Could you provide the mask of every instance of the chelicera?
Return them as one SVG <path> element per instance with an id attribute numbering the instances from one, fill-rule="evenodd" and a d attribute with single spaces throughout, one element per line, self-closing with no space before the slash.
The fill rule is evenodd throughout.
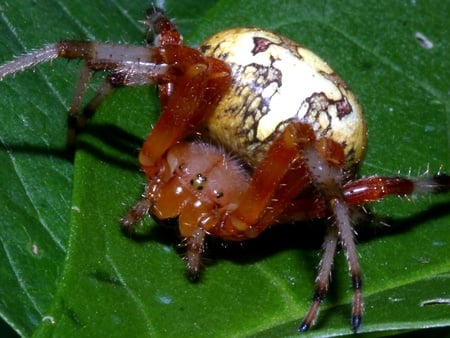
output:
<path id="1" fill-rule="evenodd" d="M 352 216 L 361 212 L 365 203 L 381 199 L 388 195 L 446 192 L 450 191 L 450 176 L 440 173 L 432 177 L 408 178 L 375 176 L 357 179 L 356 175 L 366 148 L 366 125 L 362 110 L 355 96 L 329 66 L 313 53 L 286 38 L 262 29 L 240 28 L 220 32 L 207 40 L 197 49 L 183 45 L 182 38 L 174 24 L 158 8 L 151 8 L 147 13 L 145 22 L 156 39 L 141 47 L 78 41 L 61 41 L 21 57 L 0 67 L 0 78 L 57 58 L 80 59 L 84 61 L 70 109 L 68 143 L 73 144 L 76 130 L 83 126 L 106 96 L 116 87 L 158 84 L 162 110 L 161 116 L 145 141 L 139 155 L 140 166 L 149 181 L 143 197 L 121 220 L 122 227 L 132 230 L 138 221 L 149 214 L 161 220 L 178 218 L 179 230 L 186 248 L 187 270 L 192 277 L 198 275 L 207 235 L 231 241 L 242 241 L 255 238 L 270 226 L 316 218 L 324 219 L 327 229 L 311 307 L 299 326 L 299 331 L 307 331 L 315 320 L 320 305 L 328 288 L 333 259 L 338 243 L 345 249 L 354 292 L 351 325 L 355 332 L 361 324 L 363 309 L 362 284 L 352 225 Z M 82 99 L 92 73 L 98 71 L 106 72 L 106 79 L 95 97 L 81 112 Z"/>

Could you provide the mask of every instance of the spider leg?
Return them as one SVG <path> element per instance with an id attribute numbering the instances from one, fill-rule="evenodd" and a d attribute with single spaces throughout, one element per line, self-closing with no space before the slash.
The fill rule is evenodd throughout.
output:
<path id="1" fill-rule="evenodd" d="M 430 177 L 429 176 L 411 179 L 398 177 L 382 177 L 374 176 L 351 181 L 343 186 L 345 199 L 348 204 L 361 204 L 381 199 L 389 195 L 410 195 L 416 193 L 441 193 L 450 191 L 450 175 L 439 173 Z"/>
<path id="2" fill-rule="evenodd" d="M 182 245 L 187 247 L 184 258 L 187 262 L 187 274 L 192 281 L 196 281 L 198 279 L 202 261 L 202 255 L 205 250 L 205 245 L 206 231 L 201 227 L 196 227 L 194 231 L 190 236 L 186 237 Z M 123 231 L 128 231 L 128 235 L 132 233 L 135 224 L 144 217 L 149 214 L 152 204 L 149 195 L 149 186 L 147 186 L 141 200 L 120 220 Z"/>
<path id="3" fill-rule="evenodd" d="M 275 219 L 278 219 L 280 214 L 284 213 L 287 205 L 307 186 L 311 183 L 311 179 L 309 171 L 307 167 L 303 161 L 299 160 L 298 155 L 291 163 L 290 167 L 280 182 L 278 188 L 275 190 L 262 213 L 258 221 L 258 227 L 264 228 L 273 224 Z"/>
<path id="4" fill-rule="evenodd" d="M 218 102 L 223 96 L 231 84 L 230 70 L 228 65 L 216 59 L 206 58 L 197 50 L 176 46 L 166 46 L 164 50 L 169 64 L 176 63 L 181 73 L 174 82 L 174 90 L 164 106 L 161 116 L 153 128 L 151 133 L 145 141 L 139 155 L 139 159 L 142 168 L 150 179 L 159 171 L 158 163 L 169 148 L 177 142 L 193 134 L 200 123 L 215 107 Z"/>
<path id="5" fill-rule="evenodd" d="M 271 201 L 266 208 L 264 217 L 260 222 L 264 222 L 264 218 L 267 225 L 273 224 L 274 220 L 278 220 L 278 215 L 271 219 L 269 214 L 274 214 L 274 211 L 280 214 L 280 218 L 288 219 L 294 215 L 297 215 L 296 221 L 304 219 L 306 215 L 310 219 L 316 217 L 322 217 L 327 214 L 328 210 L 324 196 L 316 191 L 311 191 L 311 183 L 315 183 L 320 177 L 315 178 L 316 173 L 311 166 L 317 166 L 319 163 L 310 163 L 309 154 L 314 154 L 314 157 L 320 158 L 321 169 L 328 172 L 333 171 L 335 176 L 342 182 L 340 171 L 334 168 L 341 168 L 344 162 L 345 157 L 341 146 L 335 142 L 325 138 L 317 139 L 313 133 L 308 143 L 303 140 L 299 143 L 299 156 L 292 162 L 291 167 L 281 182 Z M 310 188 L 306 199 L 298 193 L 305 193 L 306 186 Z M 305 203 L 305 205 L 299 205 L 300 201 Z M 298 211 L 293 209 L 294 206 L 298 207 Z M 305 209 L 310 205 L 310 209 Z M 291 216 L 288 212 L 292 212 Z"/>
<path id="6" fill-rule="evenodd" d="M 173 66 L 178 60 L 172 60 L 171 66 L 164 60 L 165 56 L 163 51 L 155 47 L 143 47 L 76 41 L 61 41 L 52 45 L 48 45 L 41 49 L 20 57 L 10 62 L 0 66 L 0 80 L 7 75 L 16 73 L 57 58 L 78 59 L 84 59 L 85 63 L 81 69 L 72 100 L 68 120 L 68 129 L 67 142 L 69 149 L 74 143 L 77 129 L 83 126 L 87 119 L 91 117 L 103 99 L 109 94 L 113 87 L 141 85 L 167 82 L 171 82 L 176 75 Z M 106 82 L 102 87 L 81 116 L 79 116 L 82 99 L 86 91 L 93 72 L 101 70 L 109 72 Z M 187 47 L 176 46 L 187 54 L 193 50 Z M 178 53 L 171 48 L 167 53 Z"/>
<path id="7" fill-rule="evenodd" d="M 92 117 L 100 105 L 108 95 L 112 92 L 115 87 L 107 80 L 103 82 L 95 95 L 88 104 L 84 107 L 83 112 L 77 119 L 77 128 L 83 128 L 88 120 Z"/>
<path id="8" fill-rule="evenodd" d="M 298 329 L 299 332 L 305 332 L 311 327 L 318 313 L 320 305 L 322 302 L 328 289 L 334 257 L 338 240 L 338 232 L 337 227 L 332 224 L 328 224 L 326 236 L 325 235 L 323 246 L 323 254 L 319 266 L 318 274 L 315 281 L 315 290 L 313 298 L 313 301 L 307 314 L 301 323 Z"/>
<path id="9" fill-rule="evenodd" d="M 147 10 L 144 24 L 148 26 L 147 37 L 146 39 L 148 44 L 159 47 L 169 45 L 182 45 L 183 39 L 176 26 L 165 14 L 163 10 L 155 6 L 153 6 Z M 158 84 L 159 95 L 161 107 L 164 109 L 170 96 L 172 95 L 174 89 L 173 83 Z"/>
<path id="10" fill-rule="evenodd" d="M 342 185 L 344 178 L 342 170 L 338 163 L 334 163 L 321 153 L 315 148 L 310 147 L 305 149 L 304 155 L 312 175 L 313 183 L 321 192 L 328 204 L 328 208 L 332 214 L 332 219 L 337 230 L 346 255 L 352 282 L 352 287 L 354 292 L 351 322 L 352 328 L 356 333 L 361 323 L 363 306 L 362 293 L 362 283 L 360 274 L 360 270 L 353 229 L 351 224 L 350 209 L 345 200 L 342 190 Z M 317 314 L 317 310 L 325 291 L 322 287 L 319 293 L 315 293 L 312 306 L 307 316 L 300 326 L 299 331 L 306 331 L 314 319 L 313 315 Z M 323 149 L 329 148 L 326 145 Z"/>
<path id="11" fill-rule="evenodd" d="M 356 332 L 361 325 L 363 308 L 362 286 L 362 282 L 359 263 L 358 259 L 358 255 L 354 238 L 354 232 L 350 221 L 349 208 L 341 198 L 337 198 L 333 200 L 333 210 L 336 218 L 336 222 L 342 244 L 345 251 L 350 273 L 354 295 L 353 296 L 353 301 L 351 323 L 353 331 Z"/>
<path id="12" fill-rule="evenodd" d="M 254 171 L 250 184 L 236 210 L 232 213 L 233 217 L 229 219 L 229 224 L 230 228 L 237 225 L 238 221 L 251 226 L 251 232 L 257 235 L 270 225 L 275 218 L 282 213 L 287 204 L 286 202 L 295 198 L 304 186 L 311 182 L 309 172 L 306 166 L 298 158 L 300 147 L 314 141 L 315 137 L 311 127 L 302 123 L 293 123 L 288 125 L 284 131 L 276 138 L 262 161 Z"/>
<path id="13" fill-rule="evenodd" d="M 146 16 L 143 22 L 148 28 L 147 37 L 146 39 L 148 44 L 153 45 L 159 46 L 170 45 L 181 45 L 183 41 L 182 37 L 174 23 L 166 16 L 162 9 L 155 6 L 151 6 L 146 12 Z"/>
<path id="14" fill-rule="evenodd" d="M 148 83 L 155 83 L 158 76 L 164 75 L 168 73 L 167 64 L 163 62 L 163 56 L 158 48 L 113 44 L 69 40 L 65 41 L 64 40 L 54 44 L 48 45 L 41 49 L 19 57 L 7 63 L 0 66 L 0 80 L 8 75 L 20 72 L 30 68 L 57 58 L 76 59 L 84 59 L 88 68 L 93 71 L 101 70 L 105 71 L 120 70 L 120 74 L 131 74 L 144 73 L 148 74 Z"/>
<path id="15" fill-rule="evenodd" d="M 144 217 L 149 214 L 149 211 L 151 207 L 151 203 L 148 197 L 148 186 L 147 186 L 143 195 L 140 201 L 135 204 L 132 208 L 125 216 L 120 219 L 120 224 L 121 222 L 122 229 L 127 229 L 131 233 L 135 224 Z"/>
<path id="16" fill-rule="evenodd" d="M 81 67 L 79 76 L 75 87 L 71 105 L 69 111 L 69 116 L 76 117 L 79 113 L 82 102 L 82 99 L 87 90 L 90 81 L 92 77 L 92 72 L 85 64 Z"/>
<path id="17" fill-rule="evenodd" d="M 41 49 L 20 57 L 14 60 L 4 64 L 0 66 L 0 80 L 6 76 L 12 74 L 23 71 L 27 69 L 42 63 L 51 61 L 59 56 L 59 49 L 57 43 L 52 45 L 48 45 Z"/>
<path id="18" fill-rule="evenodd" d="M 295 198 L 295 200 L 291 201 L 288 205 L 283 211 L 276 219 L 278 223 L 283 224 L 305 220 L 325 218 L 327 215 L 328 210 L 327 209 L 326 203 L 322 196 L 318 195 L 313 192 L 310 196 L 302 196 Z"/>
<path id="19" fill-rule="evenodd" d="M 192 281 L 196 281 L 198 278 L 201 266 L 202 260 L 202 254 L 205 249 L 205 243 L 206 231 L 202 228 L 198 227 L 195 231 L 190 237 L 186 238 L 186 243 L 187 249 L 185 254 L 185 258 L 187 262 L 187 272 L 189 276 Z"/>
<path id="20" fill-rule="evenodd" d="M 316 140 L 315 134 L 309 125 L 299 122 L 292 122 L 286 128 L 274 141 L 264 158 L 254 172 L 249 186 L 237 209 L 232 213 L 233 217 L 228 221 L 228 225 L 232 226 L 233 222 L 251 225 L 251 231 L 246 235 L 253 235 L 258 234 L 271 225 L 282 220 L 294 219 L 288 213 L 293 211 L 293 206 L 299 205 L 296 199 L 302 191 L 313 183 L 313 179 L 310 165 L 304 159 L 305 152 L 314 152 L 316 156 L 323 157 L 323 161 L 328 161 L 336 165 L 342 165 L 345 158 L 341 147 L 332 141 L 324 139 Z M 321 215 L 327 211 L 328 207 L 324 205 L 324 196 L 317 195 L 311 199 L 306 199 L 309 205 L 313 202 L 318 202 L 317 208 L 307 212 L 306 206 L 301 206 L 299 210 L 300 215 Z"/>
<path id="21" fill-rule="evenodd" d="M 88 87 L 92 74 L 91 70 L 85 65 L 83 65 L 80 72 L 75 88 L 73 96 L 71 105 L 69 110 L 68 121 L 67 140 L 66 145 L 69 150 L 73 148 L 78 130 L 83 124 L 84 126 L 85 121 L 81 122 L 78 116 L 82 102 L 82 99 Z"/>

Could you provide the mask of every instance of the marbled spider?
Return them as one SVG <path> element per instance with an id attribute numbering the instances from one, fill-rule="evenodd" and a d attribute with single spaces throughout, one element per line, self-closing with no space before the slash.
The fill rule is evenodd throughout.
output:
<path id="1" fill-rule="evenodd" d="M 365 203 L 381 199 L 388 195 L 446 192 L 450 191 L 450 176 L 440 173 L 432 177 L 410 178 L 375 176 L 357 179 L 356 174 L 366 148 L 366 125 L 362 110 L 355 96 L 329 66 L 313 53 L 286 38 L 262 29 L 240 28 L 220 32 L 207 40 L 197 49 L 183 45 L 181 36 L 175 26 L 160 10 L 152 8 L 147 13 L 145 22 L 156 39 L 143 47 L 76 41 L 61 41 L 21 57 L 0 67 L 0 78 L 57 58 L 80 59 L 84 61 L 70 110 L 68 142 L 73 142 L 75 130 L 83 126 L 105 97 L 116 87 L 158 84 L 162 114 L 140 150 L 139 161 L 148 181 L 144 196 L 121 221 L 123 227 L 132 229 L 138 220 L 149 214 L 160 220 L 178 218 L 179 230 L 185 244 L 188 273 L 195 276 L 199 273 L 206 235 L 233 241 L 242 241 L 254 238 L 273 225 L 315 218 L 325 219 L 327 230 L 312 304 L 298 330 L 305 331 L 312 325 L 328 287 L 333 259 L 339 241 L 346 253 L 354 292 L 351 326 L 355 332 L 360 327 L 363 309 L 362 287 L 358 257 L 353 236 L 352 215 L 357 214 Z M 98 71 L 106 71 L 106 80 L 95 97 L 80 114 L 81 101 L 92 73 Z"/>

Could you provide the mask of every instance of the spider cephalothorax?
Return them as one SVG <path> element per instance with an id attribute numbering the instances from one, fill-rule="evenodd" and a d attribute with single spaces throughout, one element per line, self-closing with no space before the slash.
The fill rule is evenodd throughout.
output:
<path id="1" fill-rule="evenodd" d="M 157 8 L 147 11 L 146 23 L 156 42 L 142 47 L 74 41 L 62 41 L 17 59 L 0 67 L 0 78 L 55 58 L 76 58 L 85 60 L 70 111 L 68 141 L 73 142 L 75 129 L 82 126 L 113 87 L 155 84 L 159 85 L 162 113 L 140 151 L 139 160 L 148 182 L 143 198 L 121 221 L 123 227 L 131 229 L 138 220 L 149 214 L 161 220 L 178 218 L 179 230 L 185 244 L 188 270 L 191 275 L 198 275 L 206 236 L 214 236 L 232 241 L 241 241 L 254 238 L 272 225 L 320 217 L 326 221 L 327 231 L 312 304 L 298 330 L 305 331 L 312 325 L 327 289 L 334 254 L 339 241 L 346 252 L 354 291 L 351 327 L 356 331 L 360 325 L 363 305 L 358 257 L 353 237 L 351 215 L 365 203 L 380 199 L 387 195 L 409 195 L 415 193 L 449 192 L 450 176 L 443 174 L 415 179 L 373 176 L 356 180 L 356 173 L 366 149 L 366 125 L 362 110 L 355 96 L 327 64 L 310 51 L 283 37 L 261 29 L 241 28 L 220 32 L 207 40 L 197 49 L 183 45 L 181 37 L 173 23 Z M 108 71 L 106 80 L 96 96 L 88 105 L 83 114 L 79 115 L 82 96 L 92 73 L 99 70 Z"/>

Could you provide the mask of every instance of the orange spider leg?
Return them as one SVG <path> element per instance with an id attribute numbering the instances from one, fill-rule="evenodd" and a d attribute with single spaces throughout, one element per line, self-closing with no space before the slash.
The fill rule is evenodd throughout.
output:
<path id="1" fill-rule="evenodd" d="M 285 218 L 289 217 L 286 210 L 292 200 L 298 206 L 295 202 L 301 191 L 313 183 L 309 164 L 302 160 L 306 148 L 323 158 L 327 165 L 341 166 L 344 162 L 344 154 L 341 146 L 333 141 L 324 138 L 317 141 L 313 130 L 309 125 L 299 122 L 291 122 L 274 142 L 263 160 L 254 172 L 249 187 L 242 198 L 242 202 L 232 214 L 228 226 L 224 226 L 223 231 L 232 231 L 231 227 L 243 228 L 250 227 L 250 231 L 244 234 L 249 238 L 258 235 L 280 217 Z M 322 199 L 317 212 L 315 206 L 309 203 L 305 206 L 301 206 L 299 210 L 305 213 L 319 215 L 327 211 Z M 321 198 L 312 198 L 313 202 L 319 202 Z M 312 207 L 308 213 L 307 207 Z"/>
<path id="2" fill-rule="evenodd" d="M 324 198 L 320 195 L 315 193 L 308 190 L 308 195 L 303 194 L 292 201 L 288 203 L 287 207 L 283 211 L 283 213 L 276 218 L 278 223 L 283 224 L 301 221 L 305 220 L 318 219 L 326 217 L 328 210 Z"/>
<path id="3" fill-rule="evenodd" d="M 301 206 L 297 200 L 299 193 L 304 191 L 305 187 L 310 186 L 314 179 L 311 175 L 310 166 L 305 160 L 300 161 L 299 158 L 304 158 L 304 151 L 312 151 L 318 154 L 326 161 L 326 165 L 334 166 L 338 168 L 342 167 L 344 163 L 345 157 L 342 147 L 335 142 L 326 138 L 322 138 L 317 141 L 311 128 L 309 132 L 312 138 L 306 143 L 302 142 L 298 157 L 292 164 L 290 169 L 280 183 L 278 189 L 272 197 L 271 201 L 266 208 L 264 216 L 257 222 L 262 226 L 269 226 L 273 223 L 275 219 L 279 221 L 280 216 L 274 216 L 281 214 L 287 217 L 288 213 L 287 207 L 293 202 L 298 208 L 295 212 L 296 216 L 295 220 L 309 219 L 319 217 L 327 213 L 327 207 L 323 196 L 315 195 L 314 192 L 309 191 L 310 196 L 307 201 L 304 197 L 301 202 L 306 204 Z M 293 211 L 292 206 L 289 211 Z M 310 126 L 306 124 L 305 128 Z"/>
<path id="4" fill-rule="evenodd" d="M 168 18 L 161 9 L 153 6 L 147 10 L 145 19 L 143 23 L 148 26 L 148 34 L 147 41 L 151 43 L 150 39 L 154 40 L 156 35 L 157 42 L 156 44 L 157 46 L 170 45 L 181 45 L 183 41 L 182 37 L 174 23 L 170 20 Z"/>
<path id="5" fill-rule="evenodd" d="M 144 143 L 139 156 L 140 163 L 148 178 L 152 177 L 159 171 L 157 163 L 168 149 L 177 142 L 192 134 L 196 127 L 204 117 L 208 115 L 228 89 L 231 84 L 230 68 L 224 63 L 216 59 L 203 57 L 197 50 L 182 46 L 171 45 L 160 48 L 166 63 L 175 65 L 180 74 L 176 81 L 174 79 L 174 90 L 164 107 L 162 114 Z"/>
<path id="6" fill-rule="evenodd" d="M 416 193 L 431 193 L 448 192 L 450 189 L 450 175 L 438 174 L 434 176 L 410 179 L 398 177 L 382 177 L 374 176 L 351 181 L 343 186 L 345 199 L 348 204 L 361 204 L 379 200 L 389 195 L 395 195 L 399 196 L 410 195 Z"/>
<path id="7" fill-rule="evenodd" d="M 414 194 L 437 193 L 444 193 L 450 191 L 450 176 L 445 174 L 438 174 L 436 175 L 410 179 L 396 176 L 388 177 L 373 176 L 351 181 L 343 185 L 343 192 L 345 203 L 350 206 L 358 206 L 363 204 L 380 200 L 390 195 L 397 196 L 406 196 Z M 310 191 L 307 197 L 301 196 L 290 202 L 282 214 L 276 219 L 281 223 L 285 223 L 316 218 L 324 218 L 327 214 L 327 208 L 323 197 Z"/>
<path id="8" fill-rule="evenodd" d="M 170 20 L 167 17 L 159 8 L 153 6 L 147 10 L 144 22 L 148 27 L 148 36 L 147 40 L 149 44 L 159 47 L 170 45 L 182 45 L 183 41 L 182 37 L 174 23 Z M 174 89 L 174 83 L 166 83 L 158 85 L 160 103 L 163 110 L 167 103 L 169 98 L 172 94 Z"/>
<path id="9" fill-rule="evenodd" d="M 231 236 L 231 240 L 238 240 L 245 236 L 249 238 L 255 237 L 261 233 L 266 227 L 270 225 L 270 219 L 274 219 L 284 209 L 281 203 L 275 205 L 277 208 L 270 211 L 270 216 L 263 221 L 261 219 L 274 197 L 274 193 L 280 190 L 280 183 L 288 177 L 290 177 L 290 170 L 295 170 L 298 179 L 294 187 L 282 186 L 283 194 L 278 194 L 277 198 L 288 199 L 293 199 L 303 187 L 311 181 L 307 169 L 301 165 L 301 162 L 295 161 L 299 154 L 300 145 L 309 144 L 315 139 L 313 131 L 308 125 L 301 123 L 293 123 L 286 126 L 286 128 L 275 140 L 262 161 L 253 173 L 249 186 L 242 198 L 238 207 L 226 221 L 222 231 L 234 234 L 236 229 L 243 230 L 242 234 Z M 295 164 L 296 168 L 292 168 L 292 164 Z"/>

